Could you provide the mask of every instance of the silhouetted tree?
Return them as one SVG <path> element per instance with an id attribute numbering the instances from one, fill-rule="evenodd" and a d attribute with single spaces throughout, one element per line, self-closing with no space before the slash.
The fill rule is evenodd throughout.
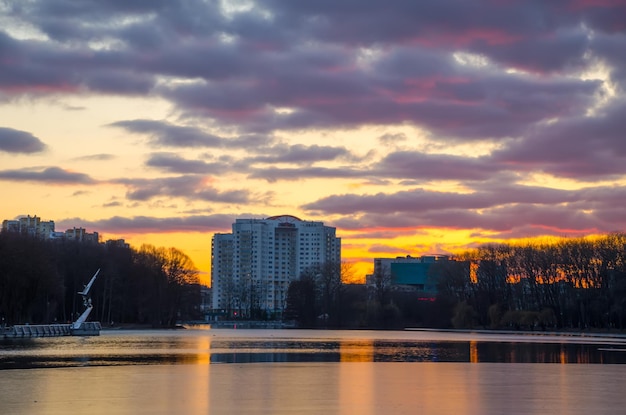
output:
<path id="1" fill-rule="evenodd" d="M 295 321 L 301 327 L 315 327 L 318 314 L 318 310 L 316 302 L 316 282 L 314 276 L 305 274 L 298 280 L 292 281 L 289 285 L 287 295 L 285 315 L 285 319 Z"/>

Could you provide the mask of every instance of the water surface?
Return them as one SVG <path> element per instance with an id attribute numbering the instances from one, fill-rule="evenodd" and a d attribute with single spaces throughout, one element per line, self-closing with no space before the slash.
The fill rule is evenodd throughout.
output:
<path id="1" fill-rule="evenodd" d="M 71 337 L 1 341 L 0 349 L 0 414 L 7 414 L 230 414 L 535 414 L 620 414 L 626 405 L 623 389 L 626 379 L 626 341 L 619 337 L 540 336 L 422 331 L 410 332 L 272 330 L 220 330 L 138 331 L 104 331 L 100 337 Z"/>

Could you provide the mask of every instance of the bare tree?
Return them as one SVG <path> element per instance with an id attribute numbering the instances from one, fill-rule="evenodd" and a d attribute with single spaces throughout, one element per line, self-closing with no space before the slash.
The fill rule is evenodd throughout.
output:
<path id="1" fill-rule="evenodd" d="M 381 266 L 377 267 L 373 275 L 373 279 L 374 287 L 375 298 L 380 308 L 387 304 L 390 299 L 391 283 L 392 283 L 390 267 L 383 264 Z"/>

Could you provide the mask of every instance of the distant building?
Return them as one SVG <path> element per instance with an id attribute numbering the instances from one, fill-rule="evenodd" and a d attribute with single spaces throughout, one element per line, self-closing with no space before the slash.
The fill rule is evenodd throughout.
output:
<path id="1" fill-rule="evenodd" d="M 233 315 L 255 308 L 272 313 L 282 313 L 286 303 L 286 296 L 289 283 L 299 278 L 305 270 L 329 262 L 338 264 L 341 260 L 341 239 L 336 236 L 336 228 L 325 226 L 322 222 L 304 221 L 289 214 L 261 219 L 237 219 L 230 234 L 214 234 L 212 241 L 212 255 L 211 276 L 213 296 L 213 309 L 226 310 Z"/>
<path id="2" fill-rule="evenodd" d="M 3 220 L 2 225 L 2 232 L 8 232 L 17 233 L 34 237 L 44 240 L 72 240 L 87 243 L 99 243 L 99 234 L 96 232 L 89 233 L 83 228 L 75 228 L 69 229 L 64 232 L 59 232 L 55 231 L 55 221 L 43 221 L 37 216 L 29 216 L 21 217 L 15 220 Z"/>
<path id="3" fill-rule="evenodd" d="M 437 290 L 437 283 L 441 273 L 442 268 L 437 266 L 452 260 L 446 255 L 427 255 L 429 256 L 413 257 L 409 256 L 392 258 L 374 258 L 374 273 L 366 277 L 366 285 L 371 286 L 377 284 L 375 280 L 377 275 L 382 276 L 391 288 L 397 290 L 407 290 L 422 291 L 428 294 L 436 294 Z"/>
<path id="4" fill-rule="evenodd" d="M 89 233 L 83 228 L 73 228 L 65 231 L 65 240 L 72 240 L 80 242 L 92 243 L 99 244 L 99 236 L 98 232 Z"/>
<path id="5" fill-rule="evenodd" d="M 2 232 L 11 232 L 23 234 L 43 239 L 50 239 L 55 227 L 54 221 L 43 221 L 38 217 L 29 215 L 25 217 L 21 217 L 15 220 L 4 220 L 2 224 Z"/>
<path id="6" fill-rule="evenodd" d="M 118 239 L 116 240 L 110 239 L 105 242 L 106 247 L 113 247 L 129 249 L 130 245 L 123 239 Z"/>

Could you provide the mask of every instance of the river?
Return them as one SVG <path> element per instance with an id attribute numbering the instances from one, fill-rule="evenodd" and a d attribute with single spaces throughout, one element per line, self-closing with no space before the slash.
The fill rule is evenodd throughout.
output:
<path id="1" fill-rule="evenodd" d="M 577 336 L 573 335 L 419 331 L 349 331 L 217 329 L 197 327 L 188 330 L 104 331 L 97 337 L 69 337 L 3 340 L 0 344 L 0 414 L 185 414 L 481 414 L 621 414 L 626 406 L 626 338 L 617 336 Z"/>

